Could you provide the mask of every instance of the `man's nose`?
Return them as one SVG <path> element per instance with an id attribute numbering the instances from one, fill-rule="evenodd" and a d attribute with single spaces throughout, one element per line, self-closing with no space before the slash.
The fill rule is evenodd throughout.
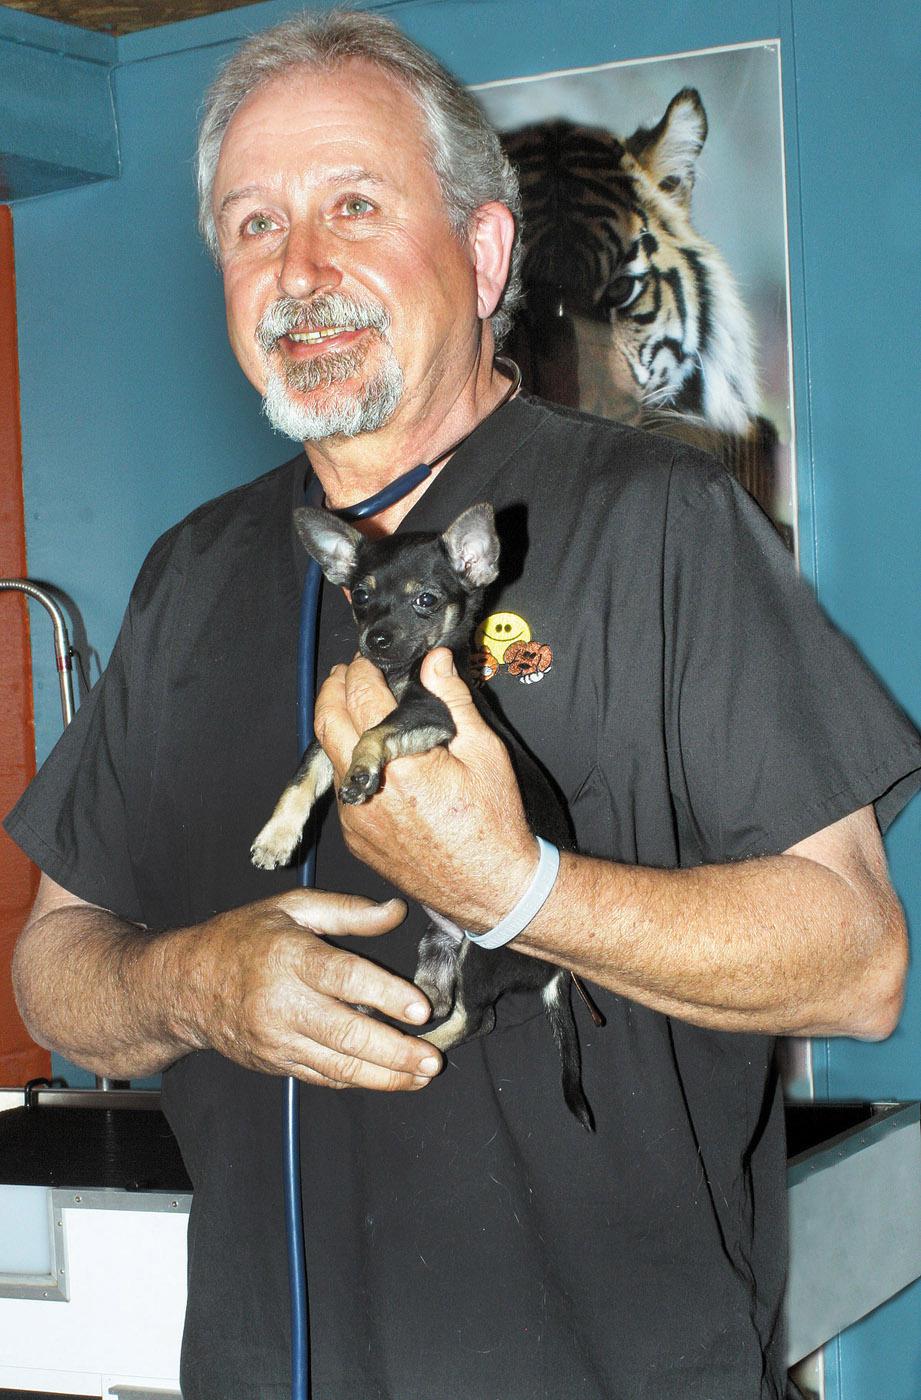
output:
<path id="1" fill-rule="evenodd" d="M 334 258 L 334 251 L 331 240 L 315 230 L 294 226 L 288 233 L 277 283 L 281 294 L 302 300 L 318 292 L 334 290 L 342 283 L 342 273 Z"/>

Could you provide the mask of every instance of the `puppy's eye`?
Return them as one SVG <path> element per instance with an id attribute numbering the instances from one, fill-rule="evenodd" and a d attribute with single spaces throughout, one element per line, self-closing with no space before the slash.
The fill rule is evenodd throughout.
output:
<path id="1" fill-rule="evenodd" d="M 352 605 L 359 608 L 367 605 L 370 600 L 370 595 L 368 590 L 364 584 L 358 583 L 351 591 L 351 599 Z"/>
<path id="2" fill-rule="evenodd" d="M 438 606 L 439 600 L 436 594 L 429 591 L 423 591 L 413 599 L 413 606 L 416 611 L 420 613 L 430 613 Z"/>

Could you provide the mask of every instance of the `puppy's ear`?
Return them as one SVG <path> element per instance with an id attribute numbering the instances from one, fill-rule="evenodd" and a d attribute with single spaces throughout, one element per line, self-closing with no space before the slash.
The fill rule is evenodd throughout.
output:
<path id="1" fill-rule="evenodd" d="M 358 554 L 363 538 L 359 531 L 326 510 L 303 507 L 294 511 L 295 528 L 303 545 L 320 566 L 325 576 L 331 583 L 348 586 L 353 578 L 356 570 Z"/>
<path id="2" fill-rule="evenodd" d="M 498 576 L 499 539 L 496 532 L 493 508 L 487 503 L 480 503 L 471 507 L 460 515 L 441 537 L 453 568 L 467 589 L 483 588 Z"/>

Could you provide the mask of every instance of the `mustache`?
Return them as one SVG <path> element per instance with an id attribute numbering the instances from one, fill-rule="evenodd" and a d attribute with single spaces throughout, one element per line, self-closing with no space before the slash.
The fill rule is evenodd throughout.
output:
<path id="1" fill-rule="evenodd" d="M 317 330 L 333 326 L 348 326 L 357 329 L 373 329 L 385 336 L 391 324 L 390 317 L 385 308 L 378 302 L 357 300 L 335 291 L 304 301 L 285 296 L 278 299 L 264 312 L 255 330 L 255 338 L 266 357 L 275 352 L 279 338 L 293 330 Z"/>

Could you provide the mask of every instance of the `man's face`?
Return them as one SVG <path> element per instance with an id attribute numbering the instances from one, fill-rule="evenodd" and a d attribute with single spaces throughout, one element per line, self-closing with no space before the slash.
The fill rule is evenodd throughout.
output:
<path id="1" fill-rule="evenodd" d="M 472 241 L 455 236 L 426 150 L 424 121 L 413 99 L 393 79 L 365 62 L 352 61 L 331 75 L 299 70 L 268 83 L 236 112 L 224 137 L 214 185 L 213 206 L 222 258 L 228 326 L 232 348 L 249 379 L 265 396 L 275 424 L 294 437 L 321 438 L 340 432 L 370 431 L 392 418 L 420 419 L 432 401 L 472 363 L 478 341 L 477 284 Z"/>

